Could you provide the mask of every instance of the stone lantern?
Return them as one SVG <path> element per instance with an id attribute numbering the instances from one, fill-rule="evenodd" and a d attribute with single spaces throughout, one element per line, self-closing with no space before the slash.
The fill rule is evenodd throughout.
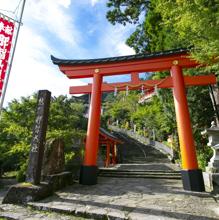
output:
<path id="1" fill-rule="evenodd" d="M 209 162 L 208 161 L 208 165 L 206 168 L 206 173 L 204 173 L 205 185 L 211 190 L 218 192 L 219 188 L 219 127 L 216 127 L 215 123 L 213 121 L 211 124 L 211 128 L 209 128 L 202 132 L 200 133 L 203 135 L 207 134 L 208 136 L 209 141 L 207 145 L 211 147 L 213 150 L 213 155 Z"/>
<path id="2" fill-rule="evenodd" d="M 208 136 L 209 141 L 207 145 L 211 147 L 213 150 L 213 155 L 209 162 L 208 161 L 208 166 L 206 167 L 206 171 L 208 172 L 215 173 L 219 173 L 219 127 L 216 127 L 213 121 L 212 124 L 211 128 L 205 130 L 202 134 L 207 134 Z"/>

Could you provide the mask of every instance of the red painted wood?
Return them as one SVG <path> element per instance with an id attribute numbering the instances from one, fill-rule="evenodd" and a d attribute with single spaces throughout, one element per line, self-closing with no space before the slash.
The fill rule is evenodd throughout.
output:
<path id="1" fill-rule="evenodd" d="M 109 167 L 110 163 L 110 149 L 111 143 L 107 142 L 106 149 L 106 154 L 105 167 Z"/>
<path id="2" fill-rule="evenodd" d="M 99 146 L 98 147 L 99 135 L 100 120 L 101 104 L 101 92 L 102 76 L 97 74 L 95 74 L 93 80 L 92 92 L 91 101 L 91 105 L 89 114 L 88 127 L 87 132 L 85 149 L 84 164 L 86 166 L 96 166 L 98 150 Z"/>
<path id="3" fill-rule="evenodd" d="M 189 112 L 186 95 L 185 86 L 182 70 L 182 68 L 176 65 L 171 67 L 171 73 L 173 80 L 173 92 L 175 108 L 177 123 L 178 131 L 180 146 L 182 162 L 182 168 L 186 170 L 191 170 L 198 169 L 198 165 L 196 156 L 196 152 L 194 142 L 191 124 Z"/>
<path id="4" fill-rule="evenodd" d="M 140 81 L 139 77 L 139 73 L 131 73 L 131 82 L 134 83 L 138 84 Z"/>
<path id="5" fill-rule="evenodd" d="M 115 75 L 126 74 L 134 72 L 146 72 L 161 71 L 170 70 L 171 66 L 172 66 L 174 61 L 177 61 L 179 66 L 183 68 L 189 68 L 198 66 L 199 64 L 195 61 L 189 58 L 189 56 L 186 52 L 185 54 L 175 55 L 171 55 L 163 57 L 156 57 L 149 59 L 150 58 L 140 60 L 130 61 L 123 61 L 111 63 L 98 64 L 78 65 L 60 65 L 59 67 L 62 72 L 70 79 L 85 78 L 93 77 L 93 75 L 98 69 L 98 74 L 105 76 Z"/>
<path id="6" fill-rule="evenodd" d="M 159 80 L 155 80 L 139 81 L 137 84 L 135 80 L 133 84 L 133 82 L 117 83 L 108 83 L 110 84 L 104 83 L 103 82 L 101 90 L 103 92 L 113 92 L 116 86 L 119 92 L 120 91 L 125 91 L 126 89 L 126 84 L 131 85 L 131 86 L 129 86 L 129 90 L 134 90 L 141 89 L 142 84 L 146 84 L 148 85 L 144 85 L 144 89 L 148 89 L 153 88 L 156 84 L 158 89 L 159 88 L 172 88 L 173 86 L 172 77 L 168 77 L 165 79 Z M 215 75 L 213 73 L 212 75 L 196 76 L 184 76 L 185 85 L 188 86 L 194 86 L 205 85 L 216 84 L 217 80 Z M 91 93 L 92 84 L 87 84 L 89 85 L 81 86 L 74 86 L 70 87 L 70 94 L 86 94 Z M 135 87 L 130 87 L 133 86 Z"/>

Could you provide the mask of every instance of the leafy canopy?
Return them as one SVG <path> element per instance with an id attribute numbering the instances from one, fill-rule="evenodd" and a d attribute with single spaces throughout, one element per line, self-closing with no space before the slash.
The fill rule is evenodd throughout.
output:
<path id="1" fill-rule="evenodd" d="M 25 163 L 28 157 L 29 153 L 30 145 L 32 137 L 32 131 L 35 119 L 37 100 L 37 96 L 35 93 L 33 96 L 27 97 L 23 97 L 19 100 L 13 100 L 3 112 L 1 121 L 0 126 L 0 155 L 1 153 L 0 163 L 1 167 L 5 170 L 15 170 Z M 65 142 L 67 151 L 72 147 L 72 143 L 74 143 L 74 139 L 77 139 L 83 136 L 85 133 L 87 121 L 84 117 L 85 109 L 83 101 L 75 98 L 68 98 L 65 96 L 60 96 L 58 97 L 53 97 L 51 101 L 50 109 L 48 126 L 47 139 L 52 138 L 56 138 L 61 137 Z"/>

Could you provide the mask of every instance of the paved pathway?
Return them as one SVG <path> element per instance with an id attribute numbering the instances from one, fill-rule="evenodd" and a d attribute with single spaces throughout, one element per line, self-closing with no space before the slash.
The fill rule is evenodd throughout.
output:
<path id="1" fill-rule="evenodd" d="M 44 211 L 39 211 L 35 210 L 31 209 L 33 208 L 20 206 L 8 204 L 6 205 L 1 205 L 0 208 L 0 219 L 20 220 L 84 220 L 84 218 L 77 217 L 70 215 L 62 214 L 54 212 Z"/>
<path id="2" fill-rule="evenodd" d="M 4 187 L 0 189 L 0 220 L 2 219 L 19 220 L 65 220 L 84 220 L 84 218 L 72 216 L 73 215 L 60 214 L 60 213 L 44 211 L 39 211 L 35 210 L 30 207 L 26 207 L 17 205 L 7 204 L 1 204 L 3 199 L 3 198 L 7 192 L 8 189 L 11 185 L 16 183 L 16 179 L 1 179 L 1 182 Z"/>
<path id="3" fill-rule="evenodd" d="M 145 179 L 133 179 L 103 178 L 99 178 L 99 184 L 94 186 L 84 186 L 77 184 L 70 186 L 63 190 L 58 192 L 53 196 L 37 203 L 31 203 L 32 206 L 39 209 L 60 211 L 81 216 L 86 216 L 97 219 L 133 219 L 141 220 L 145 219 L 150 220 L 181 219 L 202 220 L 219 219 L 219 207 L 216 199 L 207 193 L 193 193 L 184 191 L 181 186 L 181 181 L 175 180 Z"/>
<path id="4" fill-rule="evenodd" d="M 50 220 L 58 220 L 83 219 L 83 217 L 94 219 L 113 219 L 118 220 L 122 219 L 137 220 L 203 220 L 219 220 L 219 206 L 218 204 L 219 198 L 208 193 L 199 193 L 185 192 L 182 188 L 181 180 L 155 179 L 131 178 L 115 178 L 99 177 L 99 181 L 97 185 L 91 186 L 83 186 L 76 183 L 58 192 L 52 196 L 44 200 L 38 202 L 30 203 L 28 208 L 20 206 L 8 205 L 0 205 L 0 217 L 4 216 L 10 219 L 29 220 L 37 220 L 41 219 Z M 178 170 L 179 168 L 170 163 L 161 155 L 157 157 L 158 153 L 148 146 L 141 146 L 141 149 L 145 149 L 146 157 L 142 157 L 142 153 L 137 146 L 135 151 L 132 147 L 136 145 L 134 140 L 131 145 L 123 149 L 125 150 L 120 153 L 127 159 L 122 162 L 129 162 L 132 164 L 123 164 L 116 166 L 116 169 L 143 170 Z M 0 201 L 5 191 L 0 194 Z M 156 161 L 152 160 L 156 155 Z M 137 164 L 138 160 L 142 163 Z M 129 147 L 132 152 L 128 151 Z M 74 215 L 79 217 L 73 217 Z M 59 213 L 64 213 L 65 215 Z"/>
<path id="5" fill-rule="evenodd" d="M 219 219 L 219 204 L 218 206 L 219 197 L 214 197 L 208 193 L 197 193 L 185 192 L 182 188 L 180 180 L 143 179 L 139 179 L 125 178 L 121 179 L 117 178 L 99 178 L 99 184 L 92 186 L 83 186 L 76 183 L 58 192 L 53 196 L 39 202 L 32 203 L 28 204 L 35 209 L 12 205 L 0 205 L 0 217 L 8 217 L 9 219 L 30 220 L 37 220 L 41 219 L 52 220 L 60 219 L 64 220 L 77 219 L 84 219 L 73 216 L 80 216 L 92 219 L 130 219 L 141 220 L 145 219 L 150 220 L 182 219 L 195 220 L 214 220 Z M 59 212 L 65 213 L 65 215 L 58 213 Z M 37 211 L 36 209 L 45 211 Z"/>

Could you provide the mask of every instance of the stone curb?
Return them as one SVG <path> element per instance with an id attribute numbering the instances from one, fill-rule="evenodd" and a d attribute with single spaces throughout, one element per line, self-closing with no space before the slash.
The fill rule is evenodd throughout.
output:
<path id="1" fill-rule="evenodd" d="M 128 220 L 129 218 L 124 215 L 124 213 L 113 211 L 108 211 L 105 209 L 100 209 L 102 208 L 96 209 L 89 209 L 86 205 L 86 207 L 63 207 L 65 206 L 57 207 L 59 206 L 53 207 L 44 205 L 40 205 L 40 203 L 28 203 L 27 205 L 32 208 L 36 210 L 43 211 L 52 211 L 58 213 L 72 215 L 77 217 L 90 218 L 96 219 L 99 220 Z"/>

